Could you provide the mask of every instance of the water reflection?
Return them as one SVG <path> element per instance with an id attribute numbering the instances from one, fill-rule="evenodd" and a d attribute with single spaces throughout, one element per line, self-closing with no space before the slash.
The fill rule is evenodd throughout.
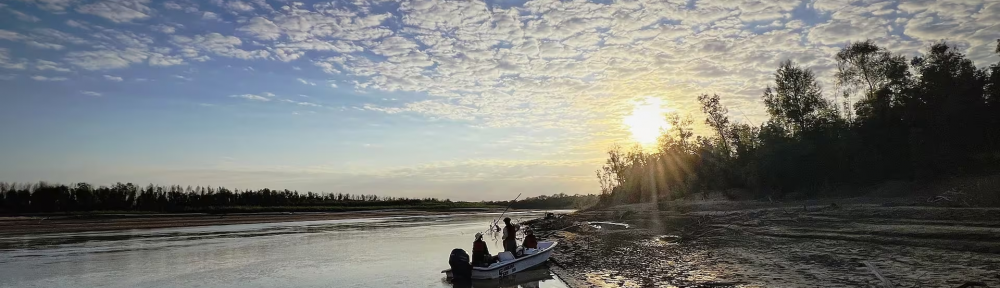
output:
<path id="1" fill-rule="evenodd" d="M 550 271 L 547 267 L 543 266 L 523 271 L 498 279 L 486 280 L 474 280 L 466 282 L 462 281 L 458 282 L 450 282 L 450 280 L 443 280 L 450 285 L 455 288 L 529 288 L 552 287 L 560 287 L 554 284 L 562 284 Z M 547 284 L 552 283 L 552 285 Z"/>
<path id="2" fill-rule="evenodd" d="M 103 232 L 69 233 L 0 237 L 0 287 L 335 287 L 454 287 L 441 281 L 441 270 L 446 269 L 448 253 L 454 248 L 470 249 L 475 233 L 483 230 L 496 214 L 476 213 L 463 215 L 390 217 L 386 218 L 230 225 Z M 470 283 L 471 287 L 567 287 L 545 270 L 536 273 L 518 273 L 511 279 Z M 502 251 L 498 244 L 488 242 L 492 251 Z M 522 218 L 537 217 L 540 213 L 515 215 Z"/>

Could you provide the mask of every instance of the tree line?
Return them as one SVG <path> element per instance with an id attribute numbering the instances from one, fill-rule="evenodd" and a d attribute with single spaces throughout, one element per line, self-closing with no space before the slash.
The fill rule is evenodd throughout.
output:
<path id="1" fill-rule="evenodd" d="M 557 193 L 557 194 L 529 197 L 515 201 L 488 201 L 484 203 L 492 206 L 503 207 L 509 206 L 514 209 L 583 209 L 597 204 L 598 200 L 598 195 L 590 194 L 582 195 L 580 194 L 570 195 L 563 193 Z"/>
<path id="2" fill-rule="evenodd" d="M 691 119 L 667 114 L 672 127 L 663 133 L 654 152 L 649 152 L 637 146 L 630 149 L 614 146 L 609 150 L 606 162 L 596 173 L 602 190 L 602 198 L 619 202 L 644 202 L 656 199 L 681 197 L 700 191 L 738 191 L 755 196 L 783 196 L 795 191 L 809 197 L 838 185 L 865 185 L 890 180 L 927 180 L 966 174 L 996 172 L 1000 160 L 1000 62 L 981 69 L 953 46 L 943 42 L 931 45 L 923 55 L 906 58 L 868 40 L 849 44 L 836 54 L 835 97 L 826 97 L 813 71 L 790 60 L 782 62 L 774 74 L 774 82 L 764 89 L 761 98 L 770 119 L 757 125 L 730 120 L 719 95 L 702 95 L 697 97 L 712 135 L 694 136 Z M 995 53 L 1000 54 L 999 39 Z"/>
<path id="3" fill-rule="evenodd" d="M 483 207 L 482 203 L 454 202 L 449 199 L 385 197 L 367 194 L 334 193 L 324 194 L 309 192 L 300 194 L 298 191 L 265 189 L 253 190 L 228 189 L 223 187 L 183 187 L 179 185 L 162 186 L 150 185 L 143 187 L 131 183 L 97 187 L 86 183 L 79 183 L 74 185 L 50 184 L 43 182 L 28 184 L 23 184 L 0 182 L 0 212 L 15 213 L 80 211 L 149 211 L 172 212 L 213 211 L 301 211 L 306 210 L 329 211 L 331 207 L 338 207 L 343 210 L 354 210 L 367 207 L 411 207 L 434 208 L 465 207 Z M 260 207 L 257 209 L 233 209 L 233 207 Z M 301 209 L 313 207 L 316 209 Z"/>

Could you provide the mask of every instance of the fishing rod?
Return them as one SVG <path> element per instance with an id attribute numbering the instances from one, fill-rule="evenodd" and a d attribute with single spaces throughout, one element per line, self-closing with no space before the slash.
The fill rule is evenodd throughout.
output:
<path id="1" fill-rule="evenodd" d="M 491 231 L 494 228 L 503 216 L 505 213 L 511 206 L 521 195 L 521 193 L 519 193 L 517 197 L 512 200 L 501 214 L 501 215 L 496 218 L 493 223 L 490 227 Z"/>

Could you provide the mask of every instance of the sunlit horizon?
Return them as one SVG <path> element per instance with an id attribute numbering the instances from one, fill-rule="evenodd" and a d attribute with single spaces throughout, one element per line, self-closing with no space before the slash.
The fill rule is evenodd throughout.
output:
<path id="1" fill-rule="evenodd" d="M 695 98 L 702 93 L 720 94 L 734 121 L 760 124 L 767 118 L 760 97 L 780 62 L 789 59 L 816 72 L 828 99 L 836 98 L 834 54 L 850 41 L 870 39 L 901 55 L 916 56 L 936 41 L 948 40 L 979 64 L 996 63 L 993 46 L 1000 33 L 999 2 L 928 5 L 908 2 L 873 5 L 851 2 L 807 1 L 736 2 L 726 1 L 467 1 L 440 3 L 426 1 L 122 0 L 45 1 L 5 1 L 0 8 L 0 66 L 1 99 L 0 140 L 0 181 L 112 184 L 116 182 L 218 186 L 245 189 L 271 188 L 321 192 L 352 192 L 392 196 L 500 200 L 516 195 L 599 193 L 593 171 L 603 163 L 606 150 L 615 143 L 655 146 L 660 130 L 669 128 L 663 112 L 690 118 L 698 135 L 709 133 Z"/>

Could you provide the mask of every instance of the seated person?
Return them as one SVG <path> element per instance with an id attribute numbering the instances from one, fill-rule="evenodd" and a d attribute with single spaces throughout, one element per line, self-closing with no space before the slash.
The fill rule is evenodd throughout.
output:
<path id="1" fill-rule="evenodd" d="M 488 266 L 493 262 L 493 258 L 488 249 L 488 245 L 482 240 L 482 233 L 478 233 L 475 235 L 476 239 L 473 243 L 472 256 L 472 266 L 484 267 Z"/>
<path id="2" fill-rule="evenodd" d="M 538 245 L 537 239 L 536 238 L 533 234 L 532 230 L 528 229 L 526 229 L 525 233 L 526 235 L 523 241 L 522 246 L 527 249 L 528 248 L 537 249 Z"/>

